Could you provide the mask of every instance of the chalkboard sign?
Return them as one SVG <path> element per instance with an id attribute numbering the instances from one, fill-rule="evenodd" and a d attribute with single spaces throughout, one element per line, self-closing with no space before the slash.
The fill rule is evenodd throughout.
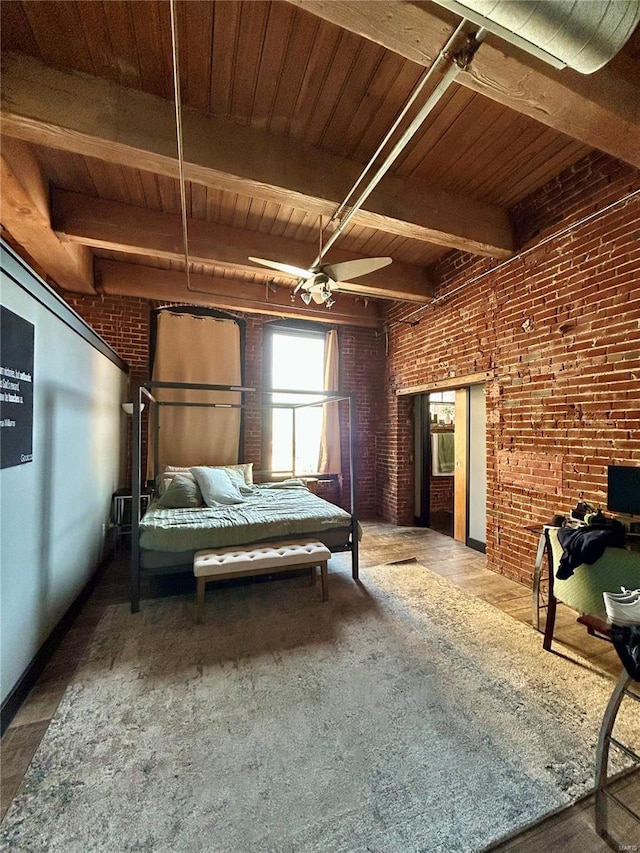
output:
<path id="1" fill-rule="evenodd" d="M 34 326 L 5 307 L 0 305 L 0 466 L 2 469 L 33 461 L 33 392 L 34 352 Z"/>

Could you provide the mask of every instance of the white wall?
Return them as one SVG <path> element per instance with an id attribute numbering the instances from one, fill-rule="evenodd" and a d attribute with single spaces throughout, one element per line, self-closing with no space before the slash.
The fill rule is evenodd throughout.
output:
<path id="1" fill-rule="evenodd" d="M 121 405 L 127 376 L 119 366 L 69 325 L 82 323 L 60 299 L 60 312 L 67 322 L 54 314 L 56 295 L 2 245 L 1 304 L 35 325 L 33 461 L 0 471 L 0 537 L 1 692 L 3 701 L 15 686 L 50 633 L 91 576 L 100 561 L 104 540 L 104 526 L 108 524 L 111 493 L 118 487 L 121 453 Z"/>

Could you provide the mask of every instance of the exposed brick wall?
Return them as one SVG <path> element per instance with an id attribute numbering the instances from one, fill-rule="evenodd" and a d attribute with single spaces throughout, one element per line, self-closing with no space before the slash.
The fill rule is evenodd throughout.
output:
<path id="1" fill-rule="evenodd" d="M 485 371 L 492 373 L 487 388 L 488 505 L 487 548 L 489 566 L 500 573 L 530 583 L 537 539 L 523 531 L 523 525 L 548 520 L 555 511 L 567 512 L 580 499 L 605 505 L 607 464 L 640 461 L 640 197 L 636 197 L 500 268 L 415 316 L 421 320 L 415 328 L 395 322 L 408 314 L 407 306 L 395 305 L 388 311 L 389 333 L 384 428 L 379 436 L 379 470 L 387 491 L 381 501 L 382 516 L 401 522 L 406 518 L 406 477 L 413 465 L 410 449 L 411 419 L 397 415 L 403 400 L 394 390 Z M 523 249 L 640 187 L 640 172 L 596 152 L 511 211 Z M 437 268 L 438 294 L 447 294 L 499 263 L 451 252 Z"/>
<path id="2" fill-rule="evenodd" d="M 131 375 L 130 384 L 135 388 L 139 382 L 148 380 L 150 313 L 155 304 L 141 298 L 110 296 L 101 296 L 91 297 L 58 290 L 68 304 L 105 340 L 130 367 Z"/>
<path id="3" fill-rule="evenodd" d="M 375 433 L 377 424 L 376 409 L 384 363 L 381 335 L 374 330 L 339 327 L 341 390 L 354 394 L 354 413 L 353 420 L 356 454 L 354 466 L 357 473 L 357 507 L 359 518 L 371 518 L 376 516 L 375 467 Z M 91 297 L 60 291 L 65 300 L 103 337 L 130 366 L 132 387 L 148 379 L 150 314 L 159 303 L 142 299 L 115 296 Z M 262 387 L 264 383 L 263 346 L 264 324 L 275 321 L 271 315 L 238 315 L 246 321 L 244 382 L 250 387 Z M 245 414 L 244 459 L 253 461 L 257 471 L 267 466 L 262 457 L 262 408 L 253 404 Z M 345 476 L 341 488 L 335 483 L 319 484 L 318 494 L 349 508 L 348 447 L 348 411 L 344 406 L 341 414 L 343 466 Z M 128 469 L 130 473 L 130 460 L 128 456 Z"/>
<path id="4" fill-rule="evenodd" d="M 352 425 L 354 441 L 354 465 L 357 489 L 356 496 L 358 517 L 363 518 L 375 518 L 378 513 L 376 462 L 376 439 L 378 427 L 378 415 L 384 372 L 384 341 L 382 333 L 367 329 L 342 326 L 338 330 L 340 357 L 340 387 L 342 391 L 352 394 Z M 343 471 L 348 472 L 348 417 L 346 405 L 341 403 L 341 418 Z M 343 481 L 343 502 L 348 508 L 349 483 L 346 476 Z"/>
<path id="5" fill-rule="evenodd" d="M 430 481 L 429 506 L 431 511 L 440 510 L 444 509 L 449 510 L 453 509 L 454 491 L 454 479 L 452 476 L 440 477 L 435 477 L 431 476 Z"/>
<path id="6" fill-rule="evenodd" d="M 412 399 L 406 396 L 399 397 L 390 394 L 386 401 L 382 400 L 379 409 L 379 428 L 376 452 L 377 488 L 381 516 L 400 525 L 412 525 L 415 517 L 413 464 L 414 460 L 413 422 Z"/>

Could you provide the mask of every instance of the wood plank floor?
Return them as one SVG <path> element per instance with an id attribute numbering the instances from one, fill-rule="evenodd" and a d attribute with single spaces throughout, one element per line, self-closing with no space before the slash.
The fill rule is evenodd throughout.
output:
<path id="1" fill-rule="evenodd" d="M 91 597 L 42 674 L 2 738 L 1 813 L 3 817 L 18 788 L 33 755 L 100 619 L 105 606 L 128 600 L 128 556 L 122 552 L 102 575 Z M 519 621 L 531 624 L 531 593 L 529 588 L 487 570 L 484 556 L 435 531 L 412 527 L 401 528 L 381 523 L 365 523 L 360 558 L 361 571 L 365 573 L 368 566 L 415 558 L 431 570 L 440 574 L 467 591 L 499 608 Z M 640 827 L 615 805 L 610 806 L 609 828 L 615 840 L 609 846 L 595 834 L 593 796 L 590 796 L 491 849 L 505 853 L 532 853 L 536 851 L 562 851 L 566 853 L 604 853 L 610 849 L 640 853 Z M 619 658 L 610 644 L 589 636 L 583 626 L 576 624 L 573 612 L 559 604 L 555 638 L 612 675 L 612 685 L 622 669 Z M 620 796 L 636 811 L 640 811 L 640 771 L 619 781 Z M 350 554 L 333 556 L 328 569 L 349 565 Z"/>

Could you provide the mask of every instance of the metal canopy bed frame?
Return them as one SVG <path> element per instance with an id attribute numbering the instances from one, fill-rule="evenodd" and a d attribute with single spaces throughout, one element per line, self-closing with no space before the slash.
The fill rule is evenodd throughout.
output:
<path id="1" fill-rule="evenodd" d="M 356 497 L 354 470 L 354 434 L 352 426 L 353 405 L 352 394 L 339 392 L 314 392 L 283 389 L 264 389 L 243 386 L 155 381 L 140 384 L 132 413 L 132 478 L 131 559 L 131 613 L 138 612 L 140 604 L 140 583 L 143 576 L 178 573 L 173 567 L 156 569 L 140 567 L 140 534 L 142 482 L 142 404 L 148 400 L 154 440 L 154 456 L 153 465 L 154 483 L 160 468 L 158 436 L 160 427 L 160 410 L 165 406 L 249 409 L 258 406 L 264 410 L 276 408 L 292 409 L 293 436 L 292 459 L 295 464 L 295 424 L 296 410 L 321 406 L 327 403 L 346 401 L 348 405 L 348 444 L 351 520 L 350 542 L 343 546 L 330 548 L 334 552 L 352 551 L 352 576 L 355 581 L 359 579 L 358 550 L 358 523 L 355 509 Z M 225 403 L 188 401 L 161 401 L 153 393 L 156 389 L 183 390 L 194 392 L 233 392 L 242 394 L 241 403 Z M 276 403 L 263 399 L 277 394 L 298 395 L 307 398 L 311 396 L 317 398 L 312 402 L 302 402 Z M 261 394 L 262 402 L 249 404 L 245 403 L 245 394 Z"/>

